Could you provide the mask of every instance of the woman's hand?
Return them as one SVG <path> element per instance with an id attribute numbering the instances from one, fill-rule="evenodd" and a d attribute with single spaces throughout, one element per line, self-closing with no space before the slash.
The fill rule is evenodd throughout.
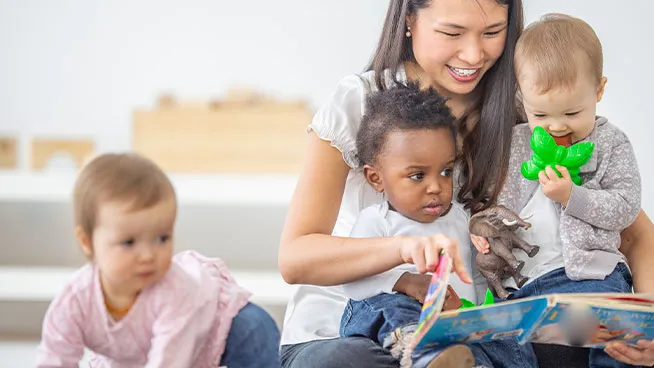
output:
<path id="1" fill-rule="evenodd" d="M 489 253 L 490 249 L 489 243 L 487 239 L 486 238 L 471 234 L 470 236 L 473 244 L 477 250 L 481 253 L 485 254 Z"/>
<path id="2" fill-rule="evenodd" d="M 463 261 L 458 248 L 457 241 L 440 234 L 428 237 L 410 236 L 404 237 L 400 244 L 400 256 L 405 263 L 412 263 L 420 273 L 433 272 L 437 267 L 441 250 L 444 250 L 452 259 L 453 267 L 453 271 L 456 272 L 461 280 L 466 283 L 471 284 L 472 280 L 465 268 Z"/>
<path id="3" fill-rule="evenodd" d="M 638 340 L 638 348 L 619 342 L 610 342 L 605 349 L 608 355 L 621 362 L 633 365 L 642 366 L 654 366 L 654 341 L 646 340 Z"/>

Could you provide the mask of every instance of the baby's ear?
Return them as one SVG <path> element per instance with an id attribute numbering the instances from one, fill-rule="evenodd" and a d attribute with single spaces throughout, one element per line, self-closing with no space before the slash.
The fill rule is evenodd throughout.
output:
<path id="1" fill-rule="evenodd" d="M 93 257 L 93 251 L 90 237 L 84 231 L 80 225 L 75 228 L 75 234 L 74 234 L 82 251 L 89 260 Z"/>
<path id="2" fill-rule="evenodd" d="M 374 166 L 370 165 L 364 165 L 363 169 L 363 173 L 368 183 L 372 186 L 375 191 L 380 193 L 384 192 L 384 188 L 382 180 L 380 175 L 378 171 Z"/>
<path id="3" fill-rule="evenodd" d="M 605 90 L 606 82 L 607 84 L 607 79 L 606 77 L 602 77 L 598 86 L 597 93 L 597 102 L 598 104 L 601 100 L 603 96 Z"/>

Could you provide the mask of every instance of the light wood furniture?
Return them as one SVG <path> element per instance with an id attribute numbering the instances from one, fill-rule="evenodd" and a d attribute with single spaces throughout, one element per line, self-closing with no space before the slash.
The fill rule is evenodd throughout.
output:
<path id="1" fill-rule="evenodd" d="M 10 137 L 0 137 L 0 169 L 12 169 L 17 168 L 18 164 L 18 142 L 16 138 Z"/>
<path id="2" fill-rule="evenodd" d="M 133 116 L 133 150 L 152 159 L 168 172 L 193 173 L 298 173 L 305 153 L 306 130 L 314 114 L 302 101 L 284 102 L 267 98 L 247 89 L 235 89 L 228 92 L 226 99 L 201 103 L 178 103 L 173 96 L 162 96 L 154 110 L 136 110 Z"/>
<path id="3" fill-rule="evenodd" d="M 61 153 L 69 154 L 78 168 L 82 167 L 85 161 L 94 151 L 94 142 L 91 140 L 83 140 L 71 139 L 67 140 L 49 139 L 33 139 L 31 149 L 31 158 L 32 162 L 31 167 L 34 170 L 42 170 L 47 166 L 48 162 L 54 154 Z"/>

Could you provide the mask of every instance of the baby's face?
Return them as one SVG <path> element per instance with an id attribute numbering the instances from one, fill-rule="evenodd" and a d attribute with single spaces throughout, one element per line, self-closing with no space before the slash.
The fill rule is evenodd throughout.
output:
<path id="1" fill-rule="evenodd" d="M 565 141 L 572 144 L 582 140 L 589 136 L 595 126 L 596 106 L 601 99 L 606 79 L 602 80 L 599 84 L 588 76 L 580 74 L 573 88 L 569 89 L 561 87 L 557 87 L 544 93 L 539 92 L 539 86 L 533 83 L 532 73 L 527 70 L 521 73 L 519 80 L 520 89 L 523 97 L 523 104 L 531 130 L 540 125 L 560 142 Z"/>
<path id="2" fill-rule="evenodd" d="M 128 294 L 135 293 L 162 279 L 170 267 L 173 249 L 173 233 L 176 215 L 176 201 L 171 197 L 149 208 L 133 211 L 125 202 L 108 202 L 100 204 L 97 216 L 97 224 L 92 237 L 93 258 L 100 270 L 102 283 L 106 293 L 108 288 L 115 292 Z"/>
<path id="3" fill-rule="evenodd" d="M 384 191 L 393 209 L 405 216 L 419 222 L 432 222 L 445 213 L 449 209 L 452 199 L 452 177 L 455 158 L 455 146 L 452 134 L 449 129 L 428 129 L 408 131 L 397 131 L 389 133 L 382 152 L 378 158 L 378 170 Z"/>

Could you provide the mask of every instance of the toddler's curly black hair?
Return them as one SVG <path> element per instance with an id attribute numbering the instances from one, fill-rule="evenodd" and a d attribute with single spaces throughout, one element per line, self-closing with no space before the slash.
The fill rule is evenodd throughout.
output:
<path id="1" fill-rule="evenodd" d="M 366 109 L 356 139 L 357 157 L 360 167 L 367 164 L 374 164 L 376 159 L 383 149 L 387 135 L 395 131 L 430 129 L 449 129 L 455 136 L 455 118 L 446 104 L 447 99 L 441 96 L 432 88 L 421 90 L 417 84 L 411 83 L 371 93 L 366 100 Z"/>

